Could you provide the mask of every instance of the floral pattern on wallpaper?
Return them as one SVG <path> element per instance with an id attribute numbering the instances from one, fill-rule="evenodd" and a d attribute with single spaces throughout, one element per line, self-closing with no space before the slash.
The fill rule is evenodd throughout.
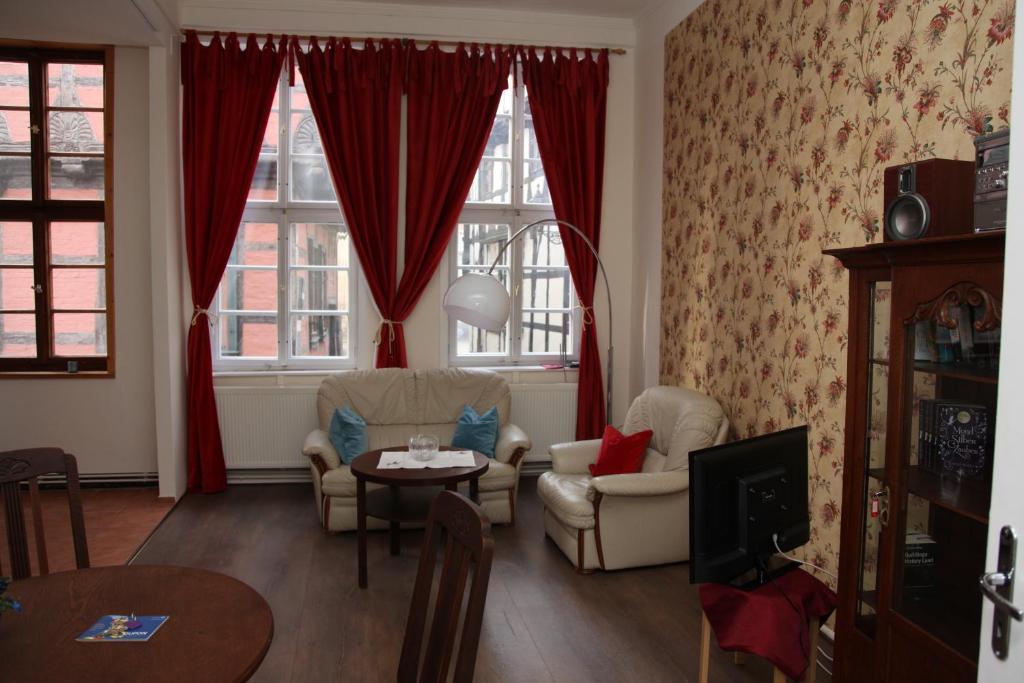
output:
<path id="1" fill-rule="evenodd" d="M 810 424 L 812 542 L 803 552 L 814 563 L 835 572 L 838 556 L 845 413 L 848 283 L 844 268 L 821 250 L 881 240 L 883 168 L 902 162 L 933 157 L 972 159 L 974 136 L 1008 126 L 1014 5 L 1012 0 L 874 0 L 708 0 L 666 37 L 661 383 L 691 386 L 717 398 L 729 414 L 736 437 L 752 436 L 803 423 Z"/>

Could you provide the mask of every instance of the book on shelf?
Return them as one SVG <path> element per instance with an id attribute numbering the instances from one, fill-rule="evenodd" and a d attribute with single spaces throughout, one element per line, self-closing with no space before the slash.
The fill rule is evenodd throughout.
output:
<path id="1" fill-rule="evenodd" d="M 975 323 L 982 313 L 978 307 L 956 306 L 950 312 L 950 316 L 955 324 L 952 328 L 941 325 L 932 320 L 918 321 L 914 327 L 914 360 L 921 362 L 936 362 L 946 364 L 962 363 L 985 368 L 997 368 L 998 364 L 1000 333 L 999 329 L 980 331 L 976 330 Z"/>
<path id="2" fill-rule="evenodd" d="M 922 532 L 910 532 L 906 534 L 904 549 L 904 587 L 920 589 L 934 587 L 934 577 L 936 557 L 936 542 L 931 536 Z"/>
<path id="3" fill-rule="evenodd" d="M 941 399 L 921 399 L 919 403 L 919 466 L 938 474 L 950 474 L 971 478 L 980 478 L 984 474 L 990 440 L 988 410 L 985 406 Z"/>

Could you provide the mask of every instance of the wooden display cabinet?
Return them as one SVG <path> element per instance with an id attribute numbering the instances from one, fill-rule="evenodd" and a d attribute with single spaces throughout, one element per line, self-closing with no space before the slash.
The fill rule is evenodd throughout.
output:
<path id="1" fill-rule="evenodd" d="M 976 680 L 982 600 L 977 581 L 984 569 L 994 441 L 1004 252 L 1004 232 L 877 244 L 824 252 L 839 259 L 850 274 L 848 381 L 838 608 L 836 620 L 835 680 L 899 683 Z"/>

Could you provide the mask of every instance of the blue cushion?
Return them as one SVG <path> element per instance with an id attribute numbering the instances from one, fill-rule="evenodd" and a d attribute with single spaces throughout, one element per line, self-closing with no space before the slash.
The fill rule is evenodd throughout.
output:
<path id="1" fill-rule="evenodd" d="M 336 409 L 332 417 L 329 433 L 329 439 L 345 465 L 349 465 L 357 457 L 368 450 L 367 426 L 364 419 L 347 406 L 340 410 Z"/>
<path id="2" fill-rule="evenodd" d="M 471 406 L 466 405 L 462 414 L 458 419 L 451 445 L 456 448 L 468 449 L 480 452 L 490 458 L 495 458 L 495 452 L 498 436 L 499 418 L 496 405 L 482 415 L 478 414 Z"/>

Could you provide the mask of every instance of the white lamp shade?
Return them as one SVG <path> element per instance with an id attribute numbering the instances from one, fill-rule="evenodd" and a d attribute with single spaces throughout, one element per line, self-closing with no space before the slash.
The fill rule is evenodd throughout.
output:
<path id="1" fill-rule="evenodd" d="M 510 310 L 510 299 L 507 290 L 494 276 L 480 273 L 468 273 L 455 280 L 445 294 L 443 307 L 449 316 L 473 326 L 492 331 L 502 330 L 509 318 Z"/>

